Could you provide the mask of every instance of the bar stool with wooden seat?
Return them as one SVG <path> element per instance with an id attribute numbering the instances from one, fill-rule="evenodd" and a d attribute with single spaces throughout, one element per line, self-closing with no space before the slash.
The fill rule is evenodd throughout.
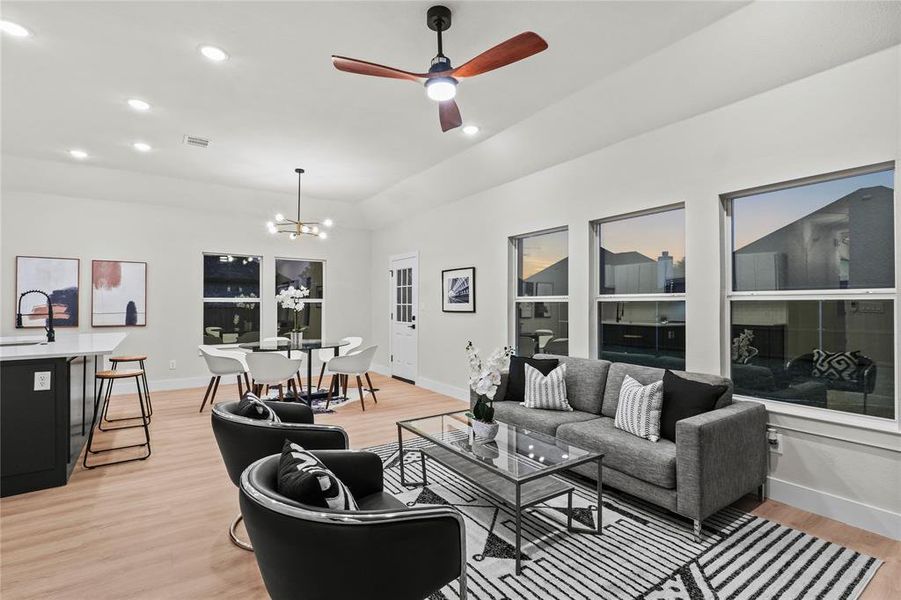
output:
<path id="1" fill-rule="evenodd" d="M 144 460 L 150 456 L 151 452 L 149 426 L 150 418 L 145 409 L 145 401 L 142 386 L 142 380 L 144 373 L 142 369 L 112 369 L 97 372 L 95 376 L 100 383 L 94 405 L 94 412 L 83 462 L 83 466 L 88 469 L 133 461 Z M 113 428 L 111 430 L 126 429 L 140 426 L 144 431 L 144 442 L 95 450 L 93 448 L 95 429 L 102 431 L 110 431 L 110 427 L 105 430 L 99 428 L 108 407 L 111 395 L 112 384 L 114 380 L 134 378 L 138 394 L 138 404 L 140 408 L 141 416 L 132 419 L 140 419 L 140 424 Z M 90 465 L 88 463 L 88 454 L 96 454 L 146 446 L 146 454 L 142 456 Z M 101 406 L 101 398 L 103 398 L 103 406 Z"/>
<path id="2" fill-rule="evenodd" d="M 138 362 L 140 369 L 145 373 L 142 377 L 142 382 L 144 389 L 144 395 L 146 402 L 148 416 L 152 416 L 153 410 L 151 398 L 146 373 L 145 362 L 147 359 L 147 355 L 127 355 L 125 356 L 116 356 L 109 359 L 112 370 L 116 370 L 119 363 L 123 363 Z"/>

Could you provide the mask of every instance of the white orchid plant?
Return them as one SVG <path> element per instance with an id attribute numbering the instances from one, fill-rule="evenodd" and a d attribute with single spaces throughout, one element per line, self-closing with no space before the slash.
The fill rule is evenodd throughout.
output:
<path id="1" fill-rule="evenodd" d="M 498 387 L 501 382 L 501 372 L 507 368 L 513 351 L 510 347 L 495 350 L 484 361 L 481 357 L 480 352 L 470 340 L 466 347 L 469 364 L 470 375 L 469 380 L 470 387 L 479 396 L 472 410 L 468 415 L 472 418 L 490 424 L 494 422 L 494 411 L 492 403 Z"/>
<path id="2" fill-rule="evenodd" d="M 298 317 L 301 311 L 303 311 L 306 303 L 302 300 L 310 295 L 309 289 L 303 286 L 296 288 L 292 285 L 275 296 L 276 301 L 280 306 L 293 312 L 293 321 L 294 325 L 292 331 L 296 332 L 299 331 L 298 324 Z"/>

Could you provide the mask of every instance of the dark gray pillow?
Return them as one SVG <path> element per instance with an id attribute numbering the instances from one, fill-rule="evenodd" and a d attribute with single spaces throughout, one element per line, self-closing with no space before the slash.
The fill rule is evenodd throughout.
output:
<path id="1" fill-rule="evenodd" d="M 358 510 L 358 505 L 346 485 L 316 457 L 302 448 L 301 446 L 286 439 L 283 448 L 279 463 L 277 485 L 277 491 L 284 496 L 303 504 L 335 510 Z"/>
<path id="2" fill-rule="evenodd" d="M 728 389 L 728 385 L 714 385 L 684 378 L 666 370 L 663 377 L 663 400 L 660 427 L 660 437 L 675 442 L 676 421 L 714 410 L 717 401 Z"/>

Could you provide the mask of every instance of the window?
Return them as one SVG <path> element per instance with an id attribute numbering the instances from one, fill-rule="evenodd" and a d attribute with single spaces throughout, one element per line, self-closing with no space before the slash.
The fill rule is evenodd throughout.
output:
<path id="1" fill-rule="evenodd" d="M 724 196 L 731 242 L 728 348 L 731 374 L 737 394 L 811 407 L 891 419 L 895 419 L 895 305 L 896 301 L 894 251 L 894 167 L 881 165 Z"/>
<path id="2" fill-rule="evenodd" d="M 628 215 L 594 223 L 596 247 L 595 289 L 598 357 L 606 360 L 681 370 L 685 368 L 685 250 L 684 207 L 674 207 L 645 213 Z"/>
<path id="3" fill-rule="evenodd" d="M 514 259 L 515 285 L 513 343 L 518 356 L 531 356 L 538 353 L 568 355 L 568 233 L 566 228 L 511 238 Z"/>
<path id="4" fill-rule="evenodd" d="M 275 293 L 277 294 L 291 286 L 298 289 L 302 286 L 308 289 L 310 293 L 306 300 L 304 309 L 297 314 L 297 327 L 303 334 L 305 339 L 322 339 L 322 315 L 324 292 L 324 263 L 319 261 L 277 258 L 275 262 Z M 294 329 L 294 311 L 277 306 L 277 327 L 278 335 L 284 336 Z"/>
<path id="5" fill-rule="evenodd" d="M 203 339 L 205 344 L 229 344 L 258 341 L 260 336 L 260 271 L 261 257 L 224 254 L 203 254 Z"/>

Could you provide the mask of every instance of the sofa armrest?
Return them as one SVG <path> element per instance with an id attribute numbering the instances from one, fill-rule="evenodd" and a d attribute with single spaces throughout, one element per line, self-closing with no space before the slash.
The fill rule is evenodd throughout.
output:
<path id="1" fill-rule="evenodd" d="M 354 497 L 360 498 L 375 493 L 383 491 L 383 464 L 378 455 L 372 452 L 349 450 L 312 450 L 311 452 L 349 488 Z"/>
<path id="2" fill-rule="evenodd" d="M 740 498 L 765 482 L 767 474 L 766 411 L 764 405 L 754 402 L 737 402 L 725 407 L 676 422 L 676 456 L 677 512 L 686 517 L 701 520 Z"/>
<path id="3" fill-rule="evenodd" d="M 509 374 L 506 370 L 501 373 L 501 380 L 497 388 L 493 401 L 502 401 L 506 394 Z M 470 408 L 473 408 L 480 395 L 478 394 L 470 388 Z"/>

